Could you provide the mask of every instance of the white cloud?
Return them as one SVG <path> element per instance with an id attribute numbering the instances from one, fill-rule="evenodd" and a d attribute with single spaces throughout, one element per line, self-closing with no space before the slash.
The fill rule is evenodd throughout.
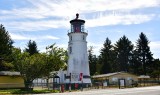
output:
<path id="1" fill-rule="evenodd" d="M 50 36 L 49 35 L 47 36 L 42 37 L 45 39 L 51 39 L 55 40 L 56 39 L 60 39 L 58 37 Z"/>
<path id="2" fill-rule="evenodd" d="M 127 11 L 152 7 L 160 7 L 160 1 L 158 0 L 107 0 L 99 0 L 101 1 L 93 0 L 84 0 L 86 1 L 80 0 L 72 0 L 74 1 L 67 0 L 63 0 L 59 1 L 55 0 L 39 0 L 37 3 L 37 0 L 26 0 L 29 1 L 31 5 L 30 7 L 24 6 L 23 8 L 8 10 L 0 10 L 1 11 L 0 16 L 0 21 L 7 25 L 7 27 L 11 28 L 12 30 L 25 31 L 33 31 L 44 30 L 52 28 L 56 28 L 65 27 L 69 28 L 69 26 L 68 21 L 74 18 L 75 18 L 75 13 L 78 13 L 77 12 L 81 14 L 81 18 L 85 18 L 87 16 L 91 13 L 92 13 L 91 17 L 87 21 L 87 26 L 90 27 L 94 27 L 108 25 L 114 25 L 121 24 L 125 25 L 130 24 L 137 24 L 149 21 L 153 19 L 153 14 L 126 14 L 126 12 L 125 12 L 120 15 L 116 15 L 113 13 L 112 15 L 112 12 L 117 11 Z M 106 14 L 106 10 L 111 12 L 111 14 Z"/>
<path id="3" fill-rule="evenodd" d="M 67 17 L 72 17 L 78 12 L 83 13 L 100 12 L 108 10 L 134 10 L 138 8 L 155 7 L 160 6 L 160 1 L 158 0 L 122 0 L 99 0 L 101 1 L 93 0 L 84 0 L 86 1 L 80 0 L 76 0 L 72 1 L 68 0 L 63 0 L 59 1 L 55 0 L 39 0 L 37 3 L 37 0 L 26 0 L 28 1 L 34 6 L 29 8 L 29 7 L 18 9 L 14 9 L 10 11 L 5 11 L 7 10 L 2 11 L 2 14 L 11 14 L 20 17 L 36 18 L 44 18 L 50 16 L 54 16 L 66 18 Z"/>
<path id="4" fill-rule="evenodd" d="M 149 46 L 150 46 L 151 51 L 153 54 L 154 58 L 159 58 L 160 54 L 160 41 L 156 41 L 154 42 L 150 42 Z"/>
<path id="5" fill-rule="evenodd" d="M 10 33 L 11 38 L 14 40 L 28 40 L 28 38 L 24 36 L 15 34 Z"/>
<path id="6" fill-rule="evenodd" d="M 152 50 L 155 50 L 160 49 L 160 41 L 156 41 L 154 42 L 150 42 L 149 46 L 150 46 Z"/>
<path id="7" fill-rule="evenodd" d="M 38 36 L 34 35 L 34 30 L 35 31 L 43 30 L 47 30 L 53 28 L 69 28 L 69 20 L 74 19 L 76 13 L 80 13 L 80 18 L 85 19 L 86 21 L 86 27 L 94 27 L 112 25 L 121 25 L 138 24 L 150 21 L 154 19 L 159 16 L 158 12 L 154 12 L 155 10 L 149 11 L 151 12 L 143 12 L 148 10 L 146 9 L 153 8 L 160 8 L 160 0 L 37 0 L 25 0 L 30 2 L 28 6 L 19 7 L 15 7 L 10 10 L 4 10 L 0 9 L 0 23 L 4 24 L 7 29 L 7 30 L 12 31 L 12 32 L 11 36 L 13 40 L 35 40 L 39 41 L 44 40 L 48 40 L 48 39 L 52 40 L 61 39 L 59 38 L 54 36 L 48 35 Z M 98 55 L 100 50 L 103 46 L 103 43 L 88 43 L 88 46 L 93 46 L 94 48 L 94 54 Z M 157 51 L 160 47 L 160 42 L 151 42 L 150 45 L 152 50 Z M 20 31 L 32 31 L 33 35 L 27 35 L 24 33 L 23 35 L 17 33 L 19 32 Z M 67 48 L 67 44 L 58 44 L 58 46 L 62 47 Z M 141 10 L 141 13 L 137 12 L 137 10 Z M 16 30 L 17 34 L 13 34 Z"/>
<path id="8" fill-rule="evenodd" d="M 138 15 L 102 15 L 99 17 L 93 18 L 95 19 L 89 19 L 85 21 L 87 21 L 86 26 L 89 27 L 94 27 L 110 25 L 117 25 L 121 24 L 121 25 L 138 24 L 142 23 L 152 20 L 155 16 L 154 14 L 148 15 L 144 15 L 140 14 Z M 38 21 L 14 21 L 10 23 L 6 22 L 7 23 L 4 23 L 8 28 L 9 29 L 16 31 L 16 30 L 27 31 L 32 31 L 45 30 L 53 28 L 69 28 L 69 22 L 66 20 L 40 20 Z"/>
<path id="9" fill-rule="evenodd" d="M 130 15 L 132 14 L 128 15 L 130 14 L 126 15 L 102 15 L 99 17 L 95 19 L 91 19 L 87 20 L 87 25 L 85 26 L 90 27 L 104 26 L 107 25 L 119 25 L 117 24 L 125 25 L 134 24 L 138 24 L 143 23 L 149 21 L 154 18 L 154 14 L 148 15 L 144 15 L 140 14 L 136 15 Z"/>
<path id="10" fill-rule="evenodd" d="M 88 50 L 91 45 L 93 48 L 93 54 L 98 55 L 100 54 L 100 50 L 103 48 L 103 44 L 101 43 L 99 43 L 95 42 L 97 43 L 88 42 Z"/>
<path id="11" fill-rule="evenodd" d="M 63 48 L 67 50 L 68 46 L 67 44 L 57 44 L 57 46 Z"/>
<path id="12" fill-rule="evenodd" d="M 34 35 L 36 36 L 31 35 L 27 35 L 27 36 L 16 34 L 10 33 L 11 38 L 14 40 L 55 40 L 60 39 L 58 37 L 50 36 L 51 35 L 38 36 Z"/>
<path id="13" fill-rule="evenodd" d="M 45 36 L 40 37 L 41 40 L 45 40 L 46 38 L 46 40 L 50 39 L 51 40 L 56 40 L 60 38 L 56 37 L 47 35 Z"/>
<path id="14" fill-rule="evenodd" d="M 99 11 L 114 10 L 134 10 L 140 8 L 155 7 L 160 6 L 160 1 L 158 0 L 125 0 L 99 0 L 101 1 L 93 0 L 84 0 L 86 1 L 80 0 L 71 0 L 73 1 L 67 0 L 63 0 L 59 1 L 55 0 L 39 0 L 39 2 L 36 1 L 38 0 L 27 0 L 32 3 L 36 8 L 37 9 L 42 10 L 37 12 L 41 13 L 42 12 L 45 16 L 49 15 L 61 17 L 66 17 L 66 16 L 70 17 L 75 15 L 76 12 L 85 13 L 95 12 Z M 51 11 L 53 12 L 48 12 Z"/>
<path id="15" fill-rule="evenodd" d="M 8 29 L 14 30 L 15 32 L 15 30 L 26 31 L 32 31 L 45 30 L 53 28 L 68 27 L 69 25 L 67 21 L 58 20 L 60 21 L 56 20 L 41 20 L 43 21 L 39 20 L 41 21 L 14 21 L 10 23 L 6 22 L 7 23 L 3 23 L 8 27 Z"/>

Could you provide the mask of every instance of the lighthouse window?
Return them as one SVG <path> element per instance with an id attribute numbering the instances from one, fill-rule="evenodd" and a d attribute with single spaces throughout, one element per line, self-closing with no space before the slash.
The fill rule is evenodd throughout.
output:
<path id="1" fill-rule="evenodd" d="M 69 49 L 70 55 L 72 52 L 72 47 L 70 47 Z"/>
<path id="2" fill-rule="evenodd" d="M 84 32 L 84 25 L 81 25 L 81 32 Z"/>
<path id="3" fill-rule="evenodd" d="M 74 32 L 74 28 L 72 24 L 71 27 L 71 32 Z"/>
<path id="4" fill-rule="evenodd" d="M 81 25 L 79 24 L 75 24 L 74 27 L 74 32 L 81 32 Z"/>
<path id="5" fill-rule="evenodd" d="M 71 42 L 72 40 L 72 35 L 70 38 Z"/>
<path id="6" fill-rule="evenodd" d="M 83 40 L 85 40 L 84 34 L 83 36 Z"/>

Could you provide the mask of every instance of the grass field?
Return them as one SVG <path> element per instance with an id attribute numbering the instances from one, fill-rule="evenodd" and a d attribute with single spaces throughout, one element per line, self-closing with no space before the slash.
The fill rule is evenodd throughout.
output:
<path id="1" fill-rule="evenodd" d="M 0 90 L 0 94 L 8 94 L 6 95 L 11 94 L 34 94 L 47 93 L 58 93 L 60 91 L 54 90 L 37 90 L 29 91 L 17 89 L 9 89 L 5 90 Z"/>

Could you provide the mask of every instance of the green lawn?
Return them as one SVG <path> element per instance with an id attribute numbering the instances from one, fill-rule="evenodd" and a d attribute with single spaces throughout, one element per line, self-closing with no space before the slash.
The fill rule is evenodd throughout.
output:
<path id="1" fill-rule="evenodd" d="M 58 93 L 60 91 L 54 90 L 38 90 L 28 91 L 17 89 L 9 89 L 7 90 L 0 90 L 0 94 L 34 94 L 47 93 Z"/>

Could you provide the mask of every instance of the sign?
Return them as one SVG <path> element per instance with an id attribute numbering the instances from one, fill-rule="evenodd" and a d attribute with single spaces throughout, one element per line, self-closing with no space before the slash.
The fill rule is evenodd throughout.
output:
<path id="1" fill-rule="evenodd" d="M 120 80 L 120 86 L 125 86 L 124 81 L 126 80 Z"/>
<path id="2" fill-rule="evenodd" d="M 79 77 L 78 73 L 72 73 L 71 76 L 71 80 L 76 81 L 80 80 L 79 79 Z"/>
<path id="3" fill-rule="evenodd" d="M 107 86 L 107 82 L 105 82 L 107 81 L 103 82 L 103 86 Z"/>

